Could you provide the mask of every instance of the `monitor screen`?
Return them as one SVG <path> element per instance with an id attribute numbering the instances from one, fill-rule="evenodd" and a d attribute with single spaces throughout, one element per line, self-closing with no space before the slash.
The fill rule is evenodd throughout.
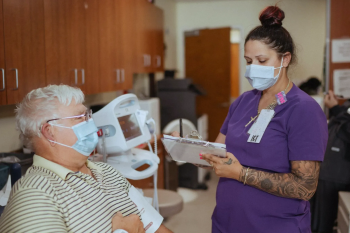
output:
<path id="1" fill-rule="evenodd" d="M 142 135 L 142 133 L 137 120 L 135 114 L 131 114 L 121 117 L 119 117 L 118 120 L 120 125 L 126 141 L 128 141 L 132 139 Z"/>

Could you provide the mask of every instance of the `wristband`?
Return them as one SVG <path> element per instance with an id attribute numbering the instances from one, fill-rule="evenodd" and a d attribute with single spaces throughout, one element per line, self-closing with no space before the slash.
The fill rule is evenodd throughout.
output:
<path id="1" fill-rule="evenodd" d="M 250 168 L 251 167 L 248 167 L 245 174 L 244 181 L 244 186 L 246 184 L 247 176 L 248 176 L 248 172 Z"/>

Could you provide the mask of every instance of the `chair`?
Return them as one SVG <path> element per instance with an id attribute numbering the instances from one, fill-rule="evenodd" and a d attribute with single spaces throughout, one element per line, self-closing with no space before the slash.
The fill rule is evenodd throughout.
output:
<path id="1" fill-rule="evenodd" d="M 21 178 L 22 174 L 21 169 L 21 165 L 18 163 L 15 163 L 11 164 L 0 164 L 0 190 L 6 188 L 8 181 L 9 183 L 8 175 L 11 175 L 11 187 Z M 0 217 L 4 210 L 5 206 L 0 206 Z M 6 198 L 8 197 L 3 197 Z"/>

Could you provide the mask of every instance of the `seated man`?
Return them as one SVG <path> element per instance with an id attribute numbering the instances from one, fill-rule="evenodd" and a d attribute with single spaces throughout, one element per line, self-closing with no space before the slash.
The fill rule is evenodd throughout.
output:
<path id="1" fill-rule="evenodd" d="M 18 106 L 16 116 L 18 128 L 26 146 L 33 149 L 36 154 L 33 159 L 33 166 L 29 168 L 27 172 L 13 187 L 9 201 L 0 219 L 0 232 L 130 232 L 145 232 L 138 209 L 128 195 L 130 184 L 120 173 L 106 163 L 94 163 L 87 160 L 89 155 L 95 148 L 98 142 L 97 129 L 91 117 L 91 112 L 83 105 L 84 97 L 82 90 L 64 85 L 49 85 L 49 86 L 31 91 Z M 171 232 L 161 224 L 156 232 Z"/>

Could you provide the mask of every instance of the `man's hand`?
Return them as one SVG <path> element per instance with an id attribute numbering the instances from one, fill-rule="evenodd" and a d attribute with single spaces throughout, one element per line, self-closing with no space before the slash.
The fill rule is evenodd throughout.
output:
<path id="1" fill-rule="evenodd" d="M 324 102 L 327 108 L 329 108 L 329 109 L 337 105 L 338 105 L 338 101 L 333 91 L 331 90 L 330 89 L 328 93 L 324 98 Z"/>
<path id="2" fill-rule="evenodd" d="M 127 231 L 129 233 L 145 233 L 145 231 L 142 223 L 138 215 L 133 214 L 126 217 L 122 217 L 124 216 L 119 212 L 117 214 L 113 216 L 112 221 L 112 230 L 114 231 L 118 229 L 122 229 Z"/>

